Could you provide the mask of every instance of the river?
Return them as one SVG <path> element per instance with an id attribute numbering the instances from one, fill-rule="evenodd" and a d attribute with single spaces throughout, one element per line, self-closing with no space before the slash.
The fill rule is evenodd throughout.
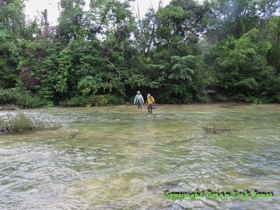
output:
<path id="1" fill-rule="evenodd" d="M 255 106 L 240 104 L 216 104 L 184 105 L 159 105 L 153 114 L 148 114 L 146 110 L 138 114 L 136 106 L 122 106 L 79 108 L 55 108 L 22 110 L 26 115 L 39 118 L 44 121 L 50 121 L 59 123 L 63 126 L 56 130 L 38 132 L 27 134 L 12 134 L 0 135 L 0 209 L 137 209 L 171 209 L 280 209 L 280 145 L 280 106 L 275 104 Z M 253 200 L 249 198 L 195 198 L 192 203 L 190 198 L 178 199 L 174 202 L 172 198 L 163 196 L 166 191 L 173 192 L 200 191 L 209 189 L 216 191 L 242 191 L 246 189 L 264 192 L 273 192 L 273 198 L 257 198 Z M 229 128 L 229 131 L 216 134 L 211 132 L 206 132 L 203 127 Z M 1 111 L 0 116 L 4 116 L 18 111 Z"/>

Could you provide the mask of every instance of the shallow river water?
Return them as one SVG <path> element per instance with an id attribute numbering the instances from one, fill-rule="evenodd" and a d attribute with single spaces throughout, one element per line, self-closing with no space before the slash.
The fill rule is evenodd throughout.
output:
<path id="1" fill-rule="evenodd" d="M 146 111 L 138 114 L 136 106 L 124 106 L 81 108 L 56 108 L 23 110 L 26 115 L 39 118 L 44 121 L 58 122 L 63 126 L 57 130 L 36 132 L 31 134 L 11 135 L 0 135 L 0 209 L 137 209 L 179 209 L 280 209 L 280 105 L 261 105 L 257 107 L 241 104 L 207 104 L 205 105 L 167 105 L 159 106 L 150 116 Z M 192 203 L 190 198 L 185 198 L 181 201 L 177 198 L 175 202 L 169 197 L 163 197 L 166 191 L 172 192 L 208 191 L 243 191 L 248 188 L 251 192 L 251 198 L 241 198 L 195 198 Z M 207 132 L 202 127 L 230 128 L 230 131 L 218 134 Z M 252 200 L 254 190 L 265 192 L 273 192 L 273 196 L 269 198 L 259 197 Z M 1 111 L 0 117 L 5 115 L 9 112 Z"/>

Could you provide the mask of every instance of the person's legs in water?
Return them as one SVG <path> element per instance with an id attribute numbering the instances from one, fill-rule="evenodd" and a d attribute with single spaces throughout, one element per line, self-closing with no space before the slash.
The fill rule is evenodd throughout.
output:
<path id="1" fill-rule="evenodd" d="M 140 106 L 142 112 L 143 110 L 143 103 L 144 102 L 140 101 Z"/>
<path id="2" fill-rule="evenodd" d="M 148 113 L 152 113 L 152 104 L 149 104 L 147 105 Z"/>
<path id="3" fill-rule="evenodd" d="M 138 112 L 140 111 L 140 107 L 142 110 L 142 103 L 139 101 L 137 101 L 138 108 Z"/>

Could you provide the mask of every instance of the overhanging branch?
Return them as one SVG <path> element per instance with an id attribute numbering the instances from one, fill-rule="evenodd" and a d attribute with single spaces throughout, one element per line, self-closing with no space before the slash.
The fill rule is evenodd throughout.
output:
<path id="1" fill-rule="evenodd" d="M 119 74 L 119 79 L 121 79 L 121 74 L 119 70 L 115 67 L 113 63 L 112 63 L 108 60 L 107 60 L 113 67 Z"/>

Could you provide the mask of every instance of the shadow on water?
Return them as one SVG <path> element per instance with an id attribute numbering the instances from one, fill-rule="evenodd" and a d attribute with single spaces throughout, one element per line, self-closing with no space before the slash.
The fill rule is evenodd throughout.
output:
<path id="1" fill-rule="evenodd" d="M 54 131 L 42 131 L 21 135 L 0 135 L 0 209 L 157 209 L 279 209 L 280 170 L 279 139 L 280 106 L 276 105 L 260 105 L 261 109 L 243 104 L 206 104 L 204 105 L 168 105 L 158 106 L 153 115 L 149 115 L 145 112 L 138 113 L 135 106 L 125 106 L 82 108 L 58 108 L 29 110 L 23 111 L 29 116 L 42 116 L 42 120 L 60 123 L 64 126 Z M 189 192 L 198 189 L 205 190 L 209 189 L 227 191 L 250 189 L 265 192 L 274 192 L 273 199 L 260 198 L 253 200 L 245 198 L 196 198 L 192 203 L 190 198 L 185 198 L 181 201 L 164 197 L 164 192 Z M 205 132 L 204 128 L 213 124 L 230 129 L 230 134 Z"/>

